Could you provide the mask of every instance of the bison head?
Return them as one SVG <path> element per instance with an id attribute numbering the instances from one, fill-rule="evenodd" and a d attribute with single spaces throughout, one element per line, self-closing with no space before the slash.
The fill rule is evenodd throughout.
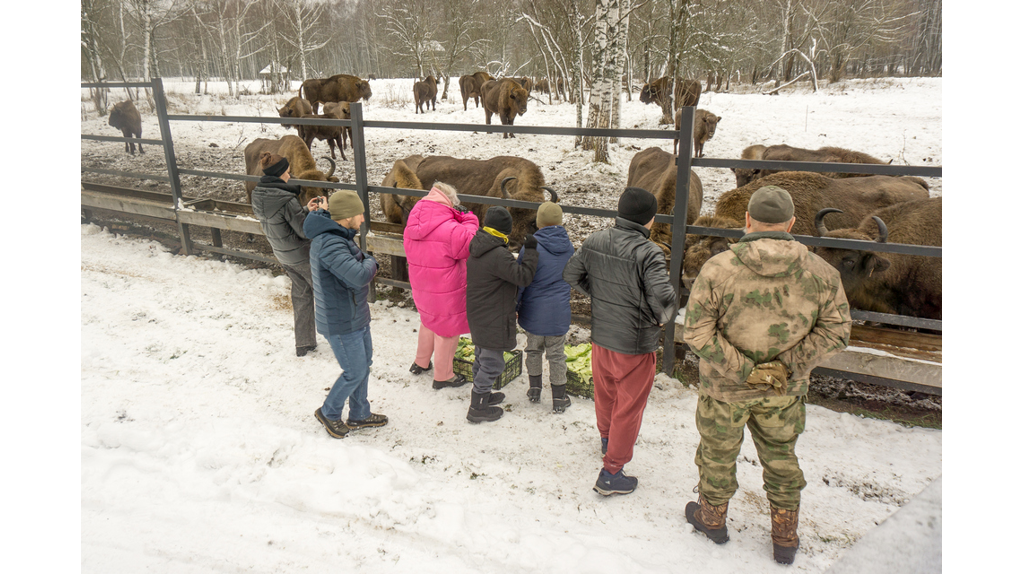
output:
<path id="1" fill-rule="evenodd" d="M 649 84 L 645 84 L 641 89 L 639 98 L 642 103 L 647 104 L 654 103 L 656 95 L 654 88 Z"/>
<path id="2" fill-rule="evenodd" d="M 357 81 L 357 89 L 360 97 L 364 100 L 368 101 L 372 97 L 372 92 L 368 81 L 362 80 Z"/>
<path id="3" fill-rule="evenodd" d="M 508 104 L 511 110 L 517 115 L 521 116 L 527 111 L 528 99 L 528 92 L 522 87 L 518 85 L 513 85 L 509 91 L 508 96 Z"/>
<path id="4" fill-rule="evenodd" d="M 706 140 L 712 139 L 716 131 L 718 122 L 721 120 L 721 117 L 708 112 L 707 114 L 703 115 L 702 120 L 704 122 L 706 133 Z"/>
<path id="5" fill-rule="evenodd" d="M 682 270 L 682 283 L 685 288 L 689 289 L 705 263 L 712 257 L 728 250 L 731 244 L 735 243 L 736 239 L 732 238 L 687 234 L 684 245 L 684 256 Z M 715 216 L 702 216 L 693 222 L 693 226 L 723 229 L 744 229 L 744 224 L 730 218 Z"/>
<path id="6" fill-rule="evenodd" d="M 334 160 L 325 156 L 324 159 L 330 163 L 330 169 L 326 174 L 316 168 L 301 172 L 292 173 L 292 177 L 298 179 L 303 180 L 339 183 L 339 178 L 332 175 L 336 172 L 336 164 Z M 307 186 L 301 186 L 301 191 L 298 197 L 300 204 L 305 205 L 313 198 L 325 194 L 326 190 L 323 188 Z"/>
<path id="7" fill-rule="evenodd" d="M 861 301 L 866 286 L 872 277 L 887 270 L 891 264 L 889 260 L 873 252 L 849 249 L 816 246 L 813 252 L 819 256 L 839 271 L 844 289 L 851 304 L 861 308 L 873 308 Z M 872 216 L 879 229 L 878 237 L 874 238 L 857 229 L 841 229 L 829 231 L 824 224 L 824 217 L 830 213 L 843 213 L 837 208 L 824 208 L 816 214 L 814 222 L 819 236 L 840 239 L 852 239 L 885 243 L 888 236 L 888 229 L 880 217 Z"/>

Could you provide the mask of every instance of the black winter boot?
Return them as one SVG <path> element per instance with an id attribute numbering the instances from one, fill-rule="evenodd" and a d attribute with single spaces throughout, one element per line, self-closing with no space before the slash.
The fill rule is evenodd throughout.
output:
<path id="1" fill-rule="evenodd" d="M 484 394 L 473 392 L 471 394 L 471 405 L 468 411 L 467 420 L 474 423 L 485 422 L 492 422 L 500 419 L 504 412 L 502 408 L 497 406 L 489 406 L 489 402 L 491 393 Z"/>
<path id="2" fill-rule="evenodd" d="M 489 395 L 488 403 L 487 401 L 488 406 L 492 406 L 497 405 L 503 402 L 505 398 L 505 394 L 501 392 L 491 392 Z"/>
<path id="3" fill-rule="evenodd" d="M 686 520 L 701 532 L 717 544 L 725 544 L 729 539 L 726 522 L 728 507 L 728 502 L 718 506 L 711 505 L 701 493 L 697 502 L 688 502 L 684 509 Z"/>
<path id="4" fill-rule="evenodd" d="M 571 405 L 571 401 L 566 393 L 565 384 L 560 385 L 551 385 L 553 412 L 557 413 L 561 413 L 565 411 L 565 409 Z"/>
<path id="5" fill-rule="evenodd" d="M 535 403 L 540 401 L 541 393 L 543 384 L 542 381 L 542 375 L 529 375 L 529 382 L 530 385 L 527 393 L 529 401 Z"/>

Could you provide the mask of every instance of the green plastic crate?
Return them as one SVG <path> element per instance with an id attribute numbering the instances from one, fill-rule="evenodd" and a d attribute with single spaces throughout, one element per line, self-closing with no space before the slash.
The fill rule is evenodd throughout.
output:
<path id="1" fill-rule="evenodd" d="M 519 350 L 514 350 L 506 353 L 513 355 L 506 359 L 504 368 L 502 373 L 496 382 L 492 385 L 493 390 L 498 390 L 509 384 L 513 380 L 522 374 L 523 360 L 523 353 Z M 473 375 L 472 371 L 473 361 L 469 361 L 456 357 L 453 360 L 453 368 L 455 373 L 464 376 L 468 381 L 473 382 Z M 467 343 L 467 345 L 472 345 L 472 343 Z"/>
<path id="2" fill-rule="evenodd" d="M 579 374 L 567 369 L 566 375 L 567 379 L 566 386 L 566 392 L 571 395 L 586 398 L 593 398 L 594 392 L 594 382 L 592 377 L 583 380 Z"/>

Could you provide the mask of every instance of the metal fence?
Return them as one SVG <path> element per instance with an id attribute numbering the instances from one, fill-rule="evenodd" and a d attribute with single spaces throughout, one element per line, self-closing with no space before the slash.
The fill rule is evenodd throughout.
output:
<path id="1" fill-rule="evenodd" d="M 132 142 L 163 146 L 168 175 L 142 174 L 95 168 L 82 167 L 82 172 L 127 176 L 170 182 L 174 212 L 182 208 L 181 175 L 186 175 L 257 182 L 260 177 L 179 168 L 175 156 L 170 122 L 208 122 L 261 123 L 343 126 L 351 128 L 355 183 L 342 183 L 293 180 L 303 186 L 355 190 L 366 205 L 365 220 L 359 234 L 360 246 L 365 249 L 370 220 L 370 192 L 424 197 L 427 191 L 371 185 L 367 180 L 365 146 L 365 129 L 391 129 L 507 133 L 564 136 L 600 136 L 662 140 L 679 139 L 674 215 L 658 214 L 654 220 L 671 225 L 673 233 L 669 265 L 672 287 L 679 293 L 685 237 L 687 233 L 723 237 L 742 237 L 742 231 L 700 227 L 687 224 L 690 167 L 735 168 L 757 168 L 778 170 L 942 177 L 942 168 L 938 167 L 692 158 L 692 133 L 695 107 L 683 107 L 680 131 L 464 124 L 448 124 L 365 120 L 361 103 L 351 103 L 351 120 L 193 115 L 169 115 L 161 77 L 150 82 L 122 83 L 82 83 L 81 88 L 147 88 L 152 90 L 161 133 L 161 140 L 137 139 L 111 136 L 81 135 L 82 139 L 111 142 Z M 941 247 L 894 244 L 796 235 L 795 239 L 807 245 L 935 257 L 941 257 Z M 854 310 L 854 319 L 941 331 L 941 321 Z M 536 210 L 539 203 L 472 195 L 459 195 L 462 201 Z M 561 204 L 564 213 L 615 218 L 617 211 Z M 675 351 L 675 321 L 670 321 L 665 327 L 664 356 L 673 358 Z M 192 254 L 192 244 L 187 225 L 178 218 L 177 225 L 185 254 Z M 225 249 L 211 249 L 216 252 L 251 258 L 252 254 Z M 672 361 L 662 361 L 665 371 L 671 375 Z"/>

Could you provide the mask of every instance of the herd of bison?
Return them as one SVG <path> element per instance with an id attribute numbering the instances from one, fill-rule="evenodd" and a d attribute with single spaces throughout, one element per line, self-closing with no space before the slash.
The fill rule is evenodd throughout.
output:
<path id="1" fill-rule="evenodd" d="M 742 230 L 747 201 L 756 188 L 775 184 L 791 192 L 798 213 L 794 234 L 941 247 L 941 197 L 930 198 L 926 181 L 916 177 L 735 169 L 736 188 L 722 194 L 709 214 L 701 215 L 704 189 L 696 173 L 691 170 L 687 224 L 705 227 Z M 941 320 L 941 258 L 819 247 L 814 250 L 839 270 L 851 306 L 864 310 Z M 462 193 L 536 202 L 558 201 L 557 191 L 546 185 L 541 168 L 530 160 L 508 155 L 479 160 L 441 156 L 410 155 L 393 163 L 380 186 L 427 190 L 438 180 L 452 184 Z M 256 160 L 264 150 L 288 157 L 294 178 L 313 181 L 337 181 L 335 147 L 345 161 L 350 127 L 294 124 L 297 134 L 275 139 L 255 139 L 243 150 L 248 175 L 260 175 Z M 564 99 L 564 82 L 525 78 L 494 78 L 482 71 L 458 79 L 465 111 L 470 100 L 484 108 L 487 125 L 496 114 L 503 125 L 512 125 L 516 117 L 527 113 L 530 92 L 552 92 Z M 372 98 L 369 81 L 342 74 L 303 82 L 297 95 L 278 110 L 279 117 L 350 119 L 349 103 Z M 629 166 L 627 185 L 646 188 L 658 197 L 659 213 L 674 214 L 676 168 L 673 154 L 653 146 L 636 153 Z M 832 147 L 810 150 L 781 145 L 753 145 L 743 150 L 742 159 L 880 164 L 887 163 L 865 153 Z M 687 286 L 710 257 L 729 248 L 734 239 L 686 235 L 682 283 Z M 114 106 L 108 122 L 126 137 L 141 137 L 141 115 L 129 99 Z M 722 118 L 703 109 L 695 110 L 693 151 L 699 158 Z M 380 210 L 388 222 L 403 224 L 417 197 L 380 193 Z M 426 113 L 436 104 L 438 80 L 430 76 L 412 85 L 416 113 Z M 514 226 L 510 240 L 515 248 L 535 229 L 535 210 L 511 208 Z M 675 83 L 675 103 L 697 107 L 701 91 L 700 82 L 679 78 Z M 668 77 L 642 86 L 640 101 L 659 104 L 668 91 Z M 314 140 L 327 141 L 331 153 L 330 168 L 325 172 L 318 167 L 311 151 Z M 668 254 L 672 243 L 672 227 L 657 223 L 650 238 Z M 321 188 L 304 187 L 300 203 L 324 192 Z M 466 203 L 481 218 L 488 205 Z M 135 143 L 125 143 L 125 152 L 135 154 Z M 247 195 L 255 184 L 246 183 Z"/>

